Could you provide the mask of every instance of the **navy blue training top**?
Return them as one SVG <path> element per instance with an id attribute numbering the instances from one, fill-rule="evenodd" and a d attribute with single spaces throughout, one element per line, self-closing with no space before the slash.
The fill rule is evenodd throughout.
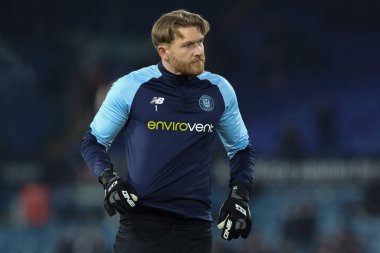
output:
<path id="1" fill-rule="evenodd" d="M 247 131 L 238 108 L 237 98 L 233 89 L 227 80 L 220 76 L 206 71 L 197 76 L 173 75 L 160 63 L 133 72 L 117 80 L 112 86 L 83 139 L 81 150 L 83 158 L 98 177 L 106 169 L 113 167 L 107 152 L 118 133 L 124 131 L 129 182 L 135 189 L 139 198 L 138 205 L 169 211 L 186 217 L 211 220 L 211 163 L 214 138 L 218 132 L 230 160 L 231 178 L 230 183 L 245 185 L 251 192 L 254 165 L 253 158 L 253 151 Z"/>

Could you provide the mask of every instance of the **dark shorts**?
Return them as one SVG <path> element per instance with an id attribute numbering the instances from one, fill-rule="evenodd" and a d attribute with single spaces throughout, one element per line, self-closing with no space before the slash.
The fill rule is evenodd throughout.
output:
<path id="1" fill-rule="evenodd" d="M 211 222 L 198 219 L 189 219 L 178 217 L 174 215 L 169 215 L 146 213 L 140 213 L 136 212 L 121 216 L 119 230 L 116 237 L 114 248 L 114 253 L 210 253 L 212 243 Z"/>

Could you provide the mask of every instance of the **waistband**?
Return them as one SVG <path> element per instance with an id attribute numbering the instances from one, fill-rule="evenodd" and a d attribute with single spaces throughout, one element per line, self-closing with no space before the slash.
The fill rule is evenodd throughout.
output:
<path id="1" fill-rule="evenodd" d="M 120 216 L 122 221 L 123 220 L 132 218 L 149 219 L 147 220 L 152 219 L 152 220 L 157 219 L 167 222 L 172 223 L 188 223 L 207 224 L 211 224 L 212 222 L 207 220 L 196 218 L 183 216 L 183 215 L 165 210 L 154 208 L 139 205 L 135 208 L 133 212 L 130 212 Z"/>

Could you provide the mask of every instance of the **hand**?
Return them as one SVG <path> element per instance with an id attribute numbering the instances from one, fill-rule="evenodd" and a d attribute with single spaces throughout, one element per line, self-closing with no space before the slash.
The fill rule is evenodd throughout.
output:
<path id="1" fill-rule="evenodd" d="M 109 215 L 112 216 L 116 214 L 116 211 L 120 213 L 120 214 L 124 214 L 129 211 L 132 211 L 136 206 L 138 198 L 135 191 L 132 186 L 127 183 L 126 181 L 119 177 L 116 173 L 111 170 L 105 170 L 99 178 L 99 182 L 103 184 L 105 192 L 104 201 L 104 206 Z"/>
<path id="2" fill-rule="evenodd" d="M 219 214 L 218 229 L 222 229 L 222 238 L 226 240 L 237 239 L 241 236 L 243 238 L 247 238 L 252 226 L 251 216 L 248 203 L 249 197 L 248 190 L 241 186 L 233 186 L 229 197 L 224 203 L 221 208 Z"/>

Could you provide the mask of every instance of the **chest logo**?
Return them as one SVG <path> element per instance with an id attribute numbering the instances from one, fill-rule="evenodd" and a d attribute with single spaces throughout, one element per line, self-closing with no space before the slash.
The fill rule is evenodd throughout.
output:
<path id="1" fill-rule="evenodd" d="M 212 111 L 214 108 L 214 101 L 210 96 L 206 95 L 202 95 L 199 100 L 199 106 L 200 106 L 202 110 L 207 111 Z"/>
<path id="2" fill-rule="evenodd" d="M 162 97 L 153 97 L 153 98 L 150 102 L 151 105 L 152 103 L 155 107 L 155 111 L 158 111 L 158 106 L 156 105 L 160 105 L 163 104 L 164 100 L 166 99 Z"/>
<path id="3" fill-rule="evenodd" d="M 163 104 L 163 103 L 165 99 L 162 97 L 153 97 L 153 98 L 150 103 L 151 104 Z"/>

